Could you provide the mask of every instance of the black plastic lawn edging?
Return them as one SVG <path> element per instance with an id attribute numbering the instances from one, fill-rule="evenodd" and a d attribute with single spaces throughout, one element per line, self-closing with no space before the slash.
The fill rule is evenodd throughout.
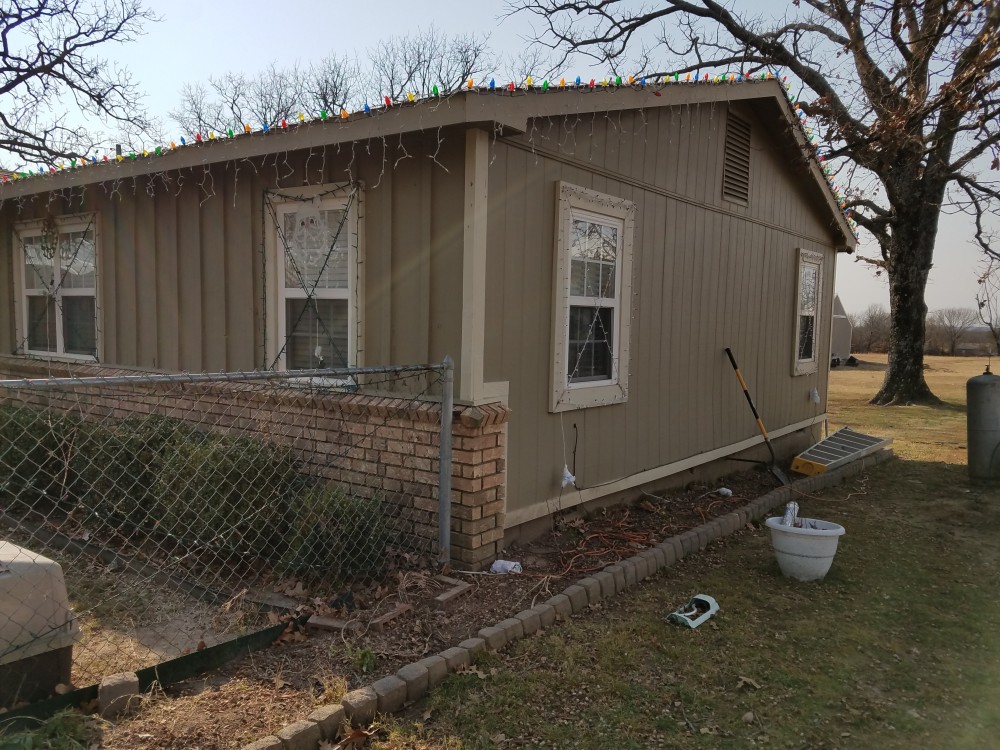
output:
<path id="1" fill-rule="evenodd" d="M 139 682 L 140 691 L 144 692 L 156 684 L 166 687 L 188 678 L 221 666 L 247 653 L 268 647 L 286 630 L 288 623 L 283 622 L 262 630 L 136 671 Z M 97 699 L 99 686 L 95 684 L 52 697 L 0 715 L 0 739 L 7 733 L 32 729 L 58 712 L 70 708 L 81 707 Z"/>

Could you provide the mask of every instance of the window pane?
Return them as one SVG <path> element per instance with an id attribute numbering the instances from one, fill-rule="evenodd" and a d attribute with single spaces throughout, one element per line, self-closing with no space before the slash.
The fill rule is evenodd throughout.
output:
<path id="1" fill-rule="evenodd" d="M 63 233 L 60 237 L 60 258 L 61 264 L 60 275 L 61 281 L 60 288 L 71 289 L 94 289 L 96 285 L 96 251 L 92 231 L 87 231 Z"/>
<path id="2" fill-rule="evenodd" d="M 570 383 L 597 380 L 610 380 L 613 376 L 613 322 L 614 312 L 612 308 L 603 308 L 570 306 L 567 374 Z"/>
<path id="3" fill-rule="evenodd" d="M 95 298 L 88 296 L 62 296 L 61 301 L 63 324 L 63 333 L 65 353 L 72 354 L 97 356 L 96 337 L 96 311 Z"/>
<path id="4" fill-rule="evenodd" d="M 800 307 L 799 312 L 803 315 L 811 315 L 816 313 L 818 287 L 818 269 L 815 265 L 809 264 L 802 264 L 800 271 Z"/>
<path id="5" fill-rule="evenodd" d="M 25 285 L 27 289 L 46 289 L 52 284 L 53 276 L 51 253 L 48 258 L 43 250 L 40 236 L 24 237 L 22 243 L 25 266 Z"/>
<path id="6" fill-rule="evenodd" d="M 296 211 L 284 213 L 282 230 L 277 238 L 284 246 L 285 270 L 285 283 L 288 288 L 321 289 L 346 289 L 348 285 L 348 242 L 349 228 L 347 222 L 343 222 L 344 210 L 322 210 L 306 207 Z"/>
<path id="7" fill-rule="evenodd" d="M 28 297 L 28 319 L 27 323 L 28 343 L 28 348 L 37 351 L 57 351 L 57 341 L 55 303 L 53 298 L 47 295 L 33 295 Z"/>
<path id="8" fill-rule="evenodd" d="M 344 367 L 348 365 L 348 304 L 346 300 L 319 299 L 286 299 L 286 369 L 308 369 L 330 367 Z"/>
<path id="9" fill-rule="evenodd" d="M 571 268 L 570 295 L 587 297 L 596 299 L 616 297 L 615 275 L 618 253 L 619 230 L 616 226 L 575 218 L 572 223 L 571 242 Z"/>
<path id="10" fill-rule="evenodd" d="M 799 360 L 809 360 L 813 359 L 815 319 L 815 315 L 800 315 L 799 322 L 798 357 Z"/>

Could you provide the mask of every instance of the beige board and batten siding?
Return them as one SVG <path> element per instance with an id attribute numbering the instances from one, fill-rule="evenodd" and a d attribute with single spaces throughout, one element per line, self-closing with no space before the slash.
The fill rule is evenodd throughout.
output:
<path id="1" fill-rule="evenodd" d="M 25 198 L 21 208 L 12 199 L 2 205 L 0 282 L 9 302 L 0 309 L 0 346 L 4 352 L 15 352 L 13 275 L 21 262 L 11 230 L 18 222 L 70 213 L 94 213 L 99 236 L 98 276 L 100 360 L 110 365 L 169 371 L 252 370 L 266 365 L 265 336 L 276 333 L 273 313 L 264 302 L 264 233 L 271 224 L 263 194 L 278 187 L 289 194 L 304 186 L 343 184 L 352 175 L 363 183 L 363 206 L 359 220 L 364 238 L 364 294 L 362 360 L 366 365 L 440 361 L 448 353 L 458 360 L 461 348 L 463 217 L 465 134 L 460 130 L 438 135 L 413 134 L 363 146 L 331 146 L 192 168 L 69 189 L 51 199 L 48 194 Z"/>
<path id="2" fill-rule="evenodd" d="M 558 486 L 564 462 L 574 471 L 579 488 L 594 488 L 755 437 L 757 429 L 723 350 L 727 345 L 734 350 L 768 428 L 775 430 L 816 419 L 825 404 L 827 367 L 805 376 L 792 377 L 798 250 L 805 247 L 824 254 L 823 317 L 832 299 L 835 232 L 817 189 L 813 198 L 802 184 L 810 179 L 773 133 L 788 125 L 773 108 L 741 105 L 739 114 L 752 128 L 750 201 L 746 206 L 722 199 L 721 186 L 727 106 L 722 102 L 533 121 L 525 135 L 496 141 L 489 174 L 489 230 L 485 380 L 509 381 L 511 413 L 508 447 L 508 528 L 580 502 L 580 492 Z M 549 413 L 553 299 L 553 242 L 557 210 L 555 185 L 561 181 L 636 203 L 628 402 L 621 404 Z M 830 355 L 828 338 L 817 336 L 820 364 Z M 820 406 L 808 399 L 813 386 L 822 394 Z"/>

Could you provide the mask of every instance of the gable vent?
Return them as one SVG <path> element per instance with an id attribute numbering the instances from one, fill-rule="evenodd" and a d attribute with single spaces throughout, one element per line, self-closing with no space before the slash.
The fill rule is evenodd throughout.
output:
<path id="1" fill-rule="evenodd" d="M 730 114 L 728 115 L 725 145 L 723 184 L 722 190 L 723 198 L 749 204 L 750 166 L 750 124 Z"/>

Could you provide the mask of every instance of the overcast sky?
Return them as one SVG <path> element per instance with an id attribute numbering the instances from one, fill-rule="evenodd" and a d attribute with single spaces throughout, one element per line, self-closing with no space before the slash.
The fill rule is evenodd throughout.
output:
<path id="1" fill-rule="evenodd" d="M 279 65 L 310 62 L 332 52 L 361 54 L 380 39 L 413 32 L 433 24 L 445 33 L 488 33 L 495 53 L 522 50 L 531 31 L 528 17 L 500 18 L 507 4 L 502 0 L 368 0 L 304 0 L 224 2 L 207 2 L 203 0 L 146 0 L 163 21 L 148 26 L 146 35 L 138 43 L 112 49 L 110 55 L 128 67 L 147 96 L 148 109 L 164 121 L 168 135 L 176 128 L 167 113 L 178 106 L 181 85 L 233 70 L 253 73 L 275 60 Z M 943 217 L 927 297 L 928 308 L 973 307 L 976 288 L 975 273 L 980 255 L 971 244 L 972 226 L 969 217 Z M 864 266 L 842 255 L 837 270 L 837 288 L 847 312 L 859 312 L 873 302 L 888 306 L 888 285 Z M 877 255 L 877 248 L 868 246 L 860 254 Z M 578 72 L 566 71 L 568 79 Z"/>

